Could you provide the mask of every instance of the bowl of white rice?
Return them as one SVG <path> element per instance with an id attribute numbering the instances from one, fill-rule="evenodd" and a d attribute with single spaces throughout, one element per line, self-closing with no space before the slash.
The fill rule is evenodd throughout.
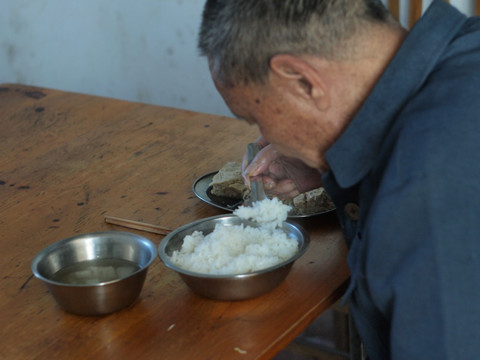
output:
<path id="1" fill-rule="evenodd" d="M 241 300 L 256 297 L 272 290 L 286 278 L 296 260 L 305 253 L 309 244 L 308 234 L 299 224 L 286 220 L 289 207 L 276 200 L 267 200 L 254 204 L 253 208 L 241 207 L 232 214 L 211 217 L 199 220 L 183 226 L 175 230 L 162 240 L 158 248 L 159 256 L 166 266 L 178 273 L 184 281 L 195 293 L 208 298 L 219 300 Z"/>

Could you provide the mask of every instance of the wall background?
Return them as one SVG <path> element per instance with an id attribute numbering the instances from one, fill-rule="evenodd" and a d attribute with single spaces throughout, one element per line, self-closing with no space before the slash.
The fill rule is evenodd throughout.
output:
<path id="1" fill-rule="evenodd" d="M 76 1 L 54 0 L 0 0 L 0 83 L 19 83 L 59 89 L 174 107 L 221 115 L 232 115 L 213 86 L 205 59 L 199 56 L 196 47 L 197 34 L 204 0 L 88 0 Z M 467 14 L 473 14 L 473 5 L 471 0 L 451 0 L 451 3 Z M 408 4 L 403 0 L 400 16 L 402 23 L 407 24 Z M 424 8 L 429 5 L 432 0 L 424 0 Z"/>

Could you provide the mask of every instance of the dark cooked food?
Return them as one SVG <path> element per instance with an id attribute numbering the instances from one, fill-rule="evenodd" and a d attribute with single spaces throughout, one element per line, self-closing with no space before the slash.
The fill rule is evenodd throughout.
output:
<path id="1" fill-rule="evenodd" d="M 243 179 L 241 175 L 241 163 L 237 162 L 228 162 L 213 178 L 209 186 L 212 186 L 211 193 L 217 196 L 240 200 L 248 198 L 250 192 L 247 186 L 243 183 Z M 282 201 L 286 204 L 293 208 L 288 215 L 292 216 L 306 215 L 320 213 L 332 210 L 336 207 L 322 186 L 321 187 L 301 194 L 293 199 Z"/>
<path id="2" fill-rule="evenodd" d="M 295 215 L 313 214 L 328 211 L 334 209 L 335 206 L 323 187 L 321 187 L 301 194 L 296 197 L 286 204 L 291 204 L 292 209 L 289 214 L 290 216 Z"/>
<path id="3" fill-rule="evenodd" d="M 213 178 L 210 184 L 212 187 L 211 191 L 213 195 L 235 199 L 243 199 L 245 194 L 248 192 L 248 187 L 244 184 L 243 179 L 241 175 L 241 164 L 237 162 L 228 162 Z"/>

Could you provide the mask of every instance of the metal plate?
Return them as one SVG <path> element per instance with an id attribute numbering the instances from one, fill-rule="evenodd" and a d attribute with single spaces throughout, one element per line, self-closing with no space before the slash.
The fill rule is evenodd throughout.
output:
<path id="1" fill-rule="evenodd" d="M 243 204 L 243 200 L 233 199 L 222 197 L 217 196 L 211 193 L 211 188 L 210 184 L 213 178 L 219 171 L 214 171 L 203 175 L 196 180 L 193 185 L 193 191 L 196 196 L 201 200 L 211 205 L 224 210 L 232 212 L 239 206 Z M 335 206 L 330 209 L 328 209 L 319 212 L 306 214 L 299 214 L 288 216 L 292 219 L 299 218 L 304 218 L 329 213 L 335 210 Z"/>
<path id="2" fill-rule="evenodd" d="M 200 177 L 194 182 L 193 187 L 193 191 L 198 198 L 209 204 L 221 209 L 228 211 L 233 211 L 239 206 L 243 204 L 243 200 L 233 199 L 222 197 L 216 196 L 211 193 L 211 188 L 210 184 L 213 178 L 219 171 L 215 171 L 204 175 Z"/>

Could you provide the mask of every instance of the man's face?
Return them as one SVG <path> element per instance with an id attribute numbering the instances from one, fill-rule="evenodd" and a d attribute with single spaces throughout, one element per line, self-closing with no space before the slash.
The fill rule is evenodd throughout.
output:
<path id="1" fill-rule="evenodd" d="M 301 101 L 280 86 L 275 87 L 270 84 L 262 85 L 244 85 L 229 87 L 214 81 L 218 90 L 233 114 L 249 123 L 258 125 L 263 137 L 285 156 L 292 157 L 302 160 L 307 166 L 323 170 L 326 166 L 324 159 L 322 132 L 318 125 L 315 112 L 309 104 Z"/>

